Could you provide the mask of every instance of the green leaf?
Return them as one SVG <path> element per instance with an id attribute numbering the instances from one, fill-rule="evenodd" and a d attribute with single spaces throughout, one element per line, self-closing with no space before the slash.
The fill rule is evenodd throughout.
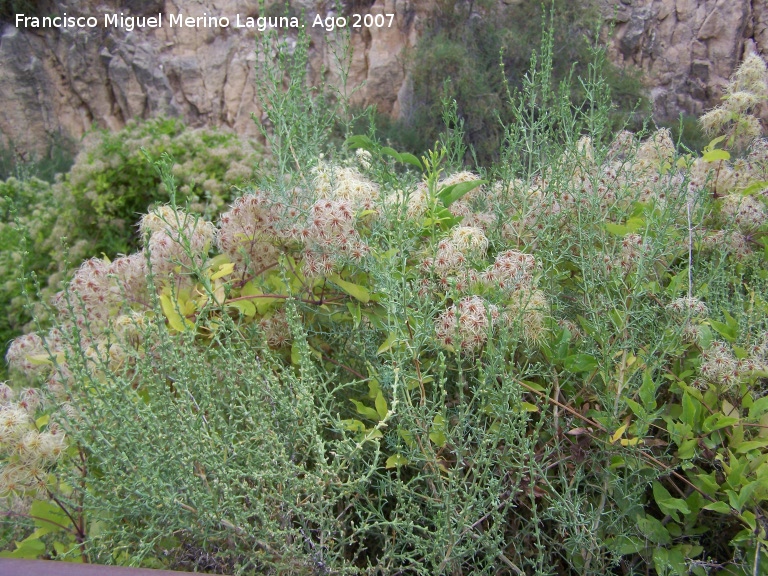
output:
<path id="1" fill-rule="evenodd" d="M 731 156 L 729 152 L 721 149 L 713 149 L 706 152 L 702 155 L 702 159 L 706 162 L 714 162 L 724 160 L 729 160 Z"/>
<path id="2" fill-rule="evenodd" d="M 571 372 L 577 373 L 578 372 L 589 372 L 595 369 L 598 365 L 598 363 L 594 356 L 582 353 L 580 354 L 576 354 L 566 357 L 564 363 L 564 367 Z"/>
<path id="3" fill-rule="evenodd" d="M 370 138 L 364 135 L 354 135 L 345 140 L 345 146 L 350 149 L 354 150 L 355 149 L 361 148 L 370 152 L 374 152 L 377 146 Z"/>
<path id="4" fill-rule="evenodd" d="M 755 401 L 749 409 L 749 419 L 756 419 L 768 411 L 768 396 L 764 396 Z"/>
<path id="5" fill-rule="evenodd" d="M 183 332 L 194 328 L 194 323 L 181 315 L 178 311 L 179 307 L 178 302 L 173 302 L 169 296 L 163 293 L 160 297 L 161 308 L 168 322 L 170 327 L 178 332 Z"/>
<path id="6" fill-rule="evenodd" d="M 702 430 L 706 433 L 710 433 L 715 431 L 738 423 L 739 419 L 737 418 L 724 416 L 722 413 L 715 413 L 706 418 L 702 424 Z"/>
<path id="7" fill-rule="evenodd" d="M 396 468 L 403 466 L 408 464 L 408 459 L 404 456 L 400 454 L 395 454 L 387 458 L 385 465 L 387 469 Z"/>
<path id="8" fill-rule="evenodd" d="M 16 542 L 16 549 L 12 551 L 8 551 L 0 552 L 0 558 L 36 559 L 43 555 L 45 552 L 45 544 L 38 538 L 32 539 L 28 538 L 20 542 Z"/>
<path id="9" fill-rule="evenodd" d="M 722 501 L 715 501 L 717 502 L 712 502 L 708 504 L 703 507 L 704 510 L 710 510 L 718 513 L 725 514 L 730 514 L 732 509 L 728 504 Z"/>
<path id="10" fill-rule="evenodd" d="M 715 149 L 716 145 L 722 142 L 726 139 L 726 135 L 723 135 L 716 137 L 709 142 L 703 149 L 706 152 Z"/>
<path id="11" fill-rule="evenodd" d="M 354 298 L 364 303 L 368 303 L 370 300 L 370 293 L 365 287 L 343 280 L 337 275 L 333 275 L 328 277 L 329 280 L 341 288 L 345 292 Z"/>
<path id="12" fill-rule="evenodd" d="M 345 419 L 340 421 L 345 430 L 353 432 L 364 432 L 366 428 L 364 423 L 362 421 L 355 419 Z"/>
<path id="13" fill-rule="evenodd" d="M 388 415 L 388 410 L 387 403 L 381 391 L 379 391 L 375 399 L 375 403 L 376 411 L 380 419 L 382 420 Z"/>
<path id="14" fill-rule="evenodd" d="M 712 326 L 718 334 L 730 342 L 735 342 L 738 335 L 737 331 L 732 328 L 726 324 L 722 322 L 718 322 L 717 320 L 710 320 L 708 325 Z"/>
<path id="15" fill-rule="evenodd" d="M 250 281 L 243 286 L 240 292 L 241 296 L 247 296 L 254 297 L 248 300 L 254 304 L 259 315 L 264 315 L 277 303 L 282 303 L 285 299 L 270 297 L 262 297 L 264 293 L 253 281 Z M 274 286 L 278 292 L 284 291 L 287 287 L 278 279 L 272 280 L 276 277 L 270 277 L 269 280 Z"/>
<path id="16" fill-rule="evenodd" d="M 238 300 L 236 301 L 227 303 L 226 306 L 229 307 L 234 308 L 239 311 L 241 315 L 248 317 L 252 317 L 256 315 L 256 307 L 252 301 L 246 300 Z"/>
<path id="17" fill-rule="evenodd" d="M 409 448 L 414 448 L 416 445 L 413 434 L 411 431 L 406 430 L 402 428 L 398 428 L 398 434 Z"/>
<path id="18" fill-rule="evenodd" d="M 447 440 L 445 432 L 446 431 L 445 418 L 440 414 L 436 414 L 434 418 L 431 430 L 429 434 L 430 439 L 437 447 L 441 447 L 445 446 Z"/>
<path id="19" fill-rule="evenodd" d="M 396 334 L 391 331 L 386 339 L 377 350 L 377 355 L 381 354 L 386 351 L 390 349 L 395 343 L 397 339 Z"/>
<path id="20" fill-rule="evenodd" d="M 611 539 L 607 539 L 606 543 L 611 550 L 615 550 L 619 555 L 628 555 L 637 553 L 645 549 L 646 543 L 639 538 L 621 535 Z"/>
<path id="21" fill-rule="evenodd" d="M 646 370 L 643 375 L 643 379 L 642 384 L 638 392 L 639 396 L 644 408 L 648 411 L 651 411 L 655 409 L 657 405 L 656 400 L 656 392 L 657 386 L 654 382 L 651 376 L 650 371 Z"/>
<path id="22" fill-rule="evenodd" d="M 653 490 L 654 498 L 663 514 L 671 515 L 676 519 L 677 517 L 676 512 L 680 512 L 683 514 L 690 514 L 690 509 L 685 501 L 681 499 L 672 497 L 665 487 L 655 480 L 653 486 Z"/>
<path id="23" fill-rule="evenodd" d="M 752 450 L 764 448 L 768 445 L 768 438 L 764 439 L 743 442 L 739 444 L 735 451 L 740 454 L 743 454 Z"/>
<path id="24" fill-rule="evenodd" d="M 644 515 L 646 516 L 638 516 L 636 520 L 638 528 L 646 537 L 647 539 L 656 544 L 665 545 L 671 543 L 671 538 L 669 532 L 659 520 L 650 516 Z"/>
<path id="25" fill-rule="evenodd" d="M 350 313 L 352 317 L 353 321 L 355 327 L 359 327 L 361 320 L 361 310 L 359 302 L 347 302 L 347 308 Z"/>
<path id="26" fill-rule="evenodd" d="M 693 398 L 688 392 L 684 392 L 682 402 L 683 410 L 680 418 L 682 422 L 693 428 L 695 425 L 698 405 Z"/>
<path id="27" fill-rule="evenodd" d="M 414 166 L 420 170 L 424 170 L 422 164 L 418 158 L 412 154 L 405 152 L 401 152 L 400 157 L 402 162 L 410 164 Z"/>
<path id="28" fill-rule="evenodd" d="M 402 158 L 400 154 L 397 151 L 390 147 L 385 147 L 380 148 L 382 149 L 380 150 L 382 154 L 390 156 L 399 162 L 402 162 Z"/>
<path id="29" fill-rule="evenodd" d="M 473 180 L 475 181 L 462 182 L 443 188 L 437 195 L 438 198 L 446 208 L 472 190 L 486 183 L 484 180 Z"/>
<path id="30" fill-rule="evenodd" d="M 643 217 L 636 216 L 630 217 L 624 225 L 609 223 L 605 223 L 604 227 L 607 232 L 613 235 L 623 237 L 628 234 L 636 232 L 645 226 L 645 220 Z"/>
<path id="31" fill-rule="evenodd" d="M 235 264 L 231 262 L 225 263 L 220 266 L 219 271 L 212 275 L 210 278 L 211 282 L 230 274 L 234 271 Z"/>
<path id="32" fill-rule="evenodd" d="M 380 421 L 379 414 L 376 409 L 366 406 L 360 402 L 351 398 L 350 400 L 355 406 L 359 414 L 367 418 L 376 422 Z"/>

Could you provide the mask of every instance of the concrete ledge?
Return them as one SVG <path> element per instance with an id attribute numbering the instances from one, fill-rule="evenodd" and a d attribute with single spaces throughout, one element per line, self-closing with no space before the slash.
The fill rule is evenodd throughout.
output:
<path id="1" fill-rule="evenodd" d="M 193 573 L 165 570 L 158 570 L 143 568 L 132 568 L 51 561 L 8 559 L 0 558 L 0 576 L 129 576 L 177 576 Z"/>

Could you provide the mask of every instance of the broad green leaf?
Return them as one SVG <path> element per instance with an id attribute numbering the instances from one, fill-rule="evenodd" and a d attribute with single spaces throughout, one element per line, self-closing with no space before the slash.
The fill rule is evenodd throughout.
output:
<path id="1" fill-rule="evenodd" d="M 527 402 L 521 402 L 521 406 L 525 412 L 538 412 L 539 410 L 538 406 L 534 404 Z"/>
<path id="2" fill-rule="evenodd" d="M 693 483 L 706 494 L 711 496 L 715 494 L 719 488 L 719 485 L 714 477 L 714 473 L 710 474 L 699 474 L 695 476 Z"/>
<path id="3" fill-rule="evenodd" d="M 212 275 L 210 279 L 212 281 L 219 279 L 230 274 L 234 271 L 234 263 L 228 262 L 230 263 L 225 263 L 220 266 L 219 271 Z"/>
<path id="4" fill-rule="evenodd" d="M 407 430 L 398 427 L 398 434 L 409 448 L 413 448 L 417 445 L 414 439 L 413 433 Z"/>
<path id="5" fill-rule="evenodd" d="M 605 223 L 604 226 L 605 230 L 610 234 L 622 237 L 628 235 L 626 234 L 634 233 L 644 228 L 646 222 L 644 217 L 634 216 L 628 219 L 625 225 L 610 223 Z"/>
<path id="6" fill-rule="evenodd" d="M 402 158 L 400 154 L 397 151 L 390 147 L 381 147 L 381 153 L 389 156 L 393 158 L 398 162 L 402 162 Z"/>
<path id="7" fill-rule="evenodd" d="M 723 416 L 721 413 L 715 413 L 706 418 L 702 424 L 702 429 L 706 434 L 738 423 L 740 419 L 736 418 Z"/>
<path id="8" fill-rule="evenodd" d="M 621 555 L 628 555 L 637 553 L 645 549 L 646 543 L 642 540 L 635 537 L 625 536 L 621 535 L 614 538 L 610 538 L 606 539 L 606 543 L 609 549 L 614 550 Z"/>
<path id="9" fill-rule="evenodd" d="M 375 399 L 375 403 L 376 411 L 380 419 L 383 420 L 387 416 L 388 412 L 388 408 L 386 400 L 383 395 L 381 391 L 379 391 Z"/>
<path id="10" fill-rule="evenodd" d="M 722 501 L 715 501 L 717 502 L 712 502 L 708 504 L 703 507 L 704 510 L 710 510 L 722 514 L 731 514 L 731 507 L 726 503 Z"/>
<path id="11" fill-rule="evenodd" d="M 252 317 L 256 315 L 256 307 L 252 301 L 246 300 L 238 300 L 236 301 L 227 303 L 226 306 L 229 307 L 234 308 L 239 311 L 241 315 L 248 317 Z"/>
<path id="12" fill-rule="evenodd" d="M 715 149 L 716 145 L 722 142 L 726 139 L 727 135 L 723 135 L 716 137 L 709 142 L 703 149 L 706 152 Z"/>
<path id="13" fill-rule="evenodd" d="M 638 437 L 634 437 L 636 438 L 624 438 L 620 440 L 621 447 L 622 446 L 635 446 L 644 442 L 643 441 L 642 439 Z"/>
<path id="14" fill-rule="evenodd" d="M 394 454 L 387 458 L 385 465 L 387 469 L 396 468 L 403 466 L 408 464 L 408 459 L 404 456 L 400 454 Z"/>
<path id="15" fill-rule="evenodd" d="M 353 399 L 349 399 L 355 406 L 359 414 L 367 418 L 376 422 L 380 421 L 379 415 L 376 409 L 366 406 L 362 403 Z"/>
<path id="16" fill-rule="evenodd" d="M 636 520 L 638 528 L 647 538 L 647 539 L 656 544 L 666 545 L 671 543 L 671 538 L 669 532 L 659 520 L 650 516 L 644 515 L 646 516 L 638 516 Z"/>
<path id="17" fill-rule="evenodd" d="M 39 538 L 31 539 L 28 538 L 20 542 L 16 542 L 16 549 L 12 551 L 6 551 L 0 552 L 0 558 L 36 559 L 43 555 L 45 552 L 45 545 Z"/>
<path id="18" fill-rule="evenodd" d="M 739 444 L 735 451 L 740 454 L 744 454 L 752 450 L 764 448 L 768 445 L 768 438 L 765 439 L 748 441 Z"/>
<path id="19" fill-rule="evenodd" d="M 758 418 L 768 411 L 768 396 L 765 396 L 756 400 L 749 409 L 749 418 L 754 419 Z"/>
<path id="20" fill-rule="evenodd" d="M 47 500 L 34 500 L 30 508 L 30 516 L 34 518 L 36 527 L 41 528 L 47 528 L 56 524 L 68 527 L 72 525 L 68 517 L 59 506 L 52 502 Z"/>
<path id="21" fill-rule="evenodd" d="M 364 303 L 368 303 L 370 300 L 370 293 L 365 287 L 343 280 L 337 275 L 331 275 L 328 279 L 340 287 L 345 292 L 354 298 Z"/>
<path id="22" fill-rule="evenodd" d="M 594 356 L 582 353 L 580 354 L 574 354 L 565 358 L 564 364 L 565 368 L 571 372 L 589 372 L 595 369 L 598 365 L 598 363 Z"/>
<path id="23" fill-rule="evenodd" d="M 420 170 L 424 170 L 422 164 L 418 158 L 412 154 L 405 152 L 400 152 L 400 158 L 403 163 L 407 163 L 413 165 Z"/>
<path id="24" fill-rule="evenodd" d="M 757 194 L 768 188 L 768 180 L 760 180 L 759 182 L 755 182 L 751 184 L 745 188 L 740 192 L 746 196 L 750 196 L 753 194 Z"/>
<path id="25" fill-rule="evenodd" d="M 390 332 L 387 338 L 377 350 L 377 355 L 382 353 L 390 349 L 395 343 L 397 339 L 396 334 L 392 332 Z"/>
<path id="26" fill-rule="evenodd" d="M 638 392 L 639 396 L 644 408 L 648 411 L 651 411 L 655 409 L 657 405 L 656 400 L 656 391 L 657 387 L 652 378 L 650 373 L 647 369 L 643 375 L 643 379 L 642 384 Z"/>
<path id="27" fill-rule="evenodd" d="M 170 297 L 163 293 L 160 297 L 161 308 L 169 324 L 169 326 L 178 332 L 184 332 L 187 330 L 194 328 L 194 323 L 180 314 L 177 309 L 177 303 L 172 302 Z"/>
<path id="28" fill-rule="evenodd" d="M 710 320 L 709 323 L 712 328 L 722 336 L 729 342 L 734 342 L 738 335 L 736 330 L 725 323 L 713 320 Z"/>
<path id="29" fill-rule="evenodd" d="M 623 435 L 627 428 L 627 424 L 624 424 L 615 431 L 610 440 L 611 443 L 614 443 Z"/>
<path id="30" fill-rule="evenodd" d="M 383 434 L 380 429 L 375 428 L 370 429 L 366 431 L 366 432 L 363 436 L 362 441 L 365 442 L 374 440 L 382 438 Z"/>
<path id="31" fill-rule="evenodd" d="M 345 419 L 340 421 L 345 430 L 356 432 L 364 432 L 366 428 L 364 423 L 362 421 L 355 419 Z"/>
<path id="32" fill-rule="evenodd" d="M 361 319 L 361 310 L 359 302 L 347 302 L 347 308 L 353 320 L 354 326 L 357 327 L 360 325 Z"/>
<path id="33" fill-rule="evenodd" d="M 695 427 L 698 404 L 687 391 L 683 395 L 682 402 L 683 410 L 680 418 L 682 422 L 688 425 L 692 428 Z"/>
<path id="34" fill-rule="evenodd" d="M 473 180 L 475 181 L 461 182 L 444 188 L 436 194 L 438 198 L 446 208 L 472 190 L 486 183 L 484 180 Z"/>
<path id="35" fill-rule="evenodd" d="M 660 509 L 665 514 L 671 515 L 675 518 L 677 518 L 676 512 L 679 512 L 683 514 L 690 514 L 690 509 L 685 501 L 681 499 L 672 497 L 668 490 L 663 485 L 656 481 L 653 481 L 653 490 L 654 498 Z"/>
<path id="36" fill-rule="evenodd" d="M 256 308 L 257 313 L 262 316 L 268 312 L 276 304 L 285 302 L 284 298 L 264 297 L 262 289 L 256 285 L 252 280 L 244 285 L 240 292 L 241 296 L 251 297 L 248 301 L 252 302 Z M 284 283 L 281 287 L 285 288 Z"/>
<path id="37" fill-rule="evenodd" d="M 729 152 L 721 149 L 713 149 L 703 153 L 702 158 L 705 162 L 714 162 L 724 160 L 729 160 L 731 156 Z"/>
<path id="38" fill-rule="evenodd" d="M 356 149 L 361 148 L 370 152 L 374 152 L 377 146 L 369 137 L 363 135 L 354 135 L 345 140 L 345 146 L 352 150 Z"/>
<path id="39" fill-rule="evenodd" d="M 445 418 L 440 414 L 436 414 L 434 418 L 431 430 L 429 434 L 430 440 L 438 447 L 444 447 L 447 441 L 445 431 L 446 431 Z"/>

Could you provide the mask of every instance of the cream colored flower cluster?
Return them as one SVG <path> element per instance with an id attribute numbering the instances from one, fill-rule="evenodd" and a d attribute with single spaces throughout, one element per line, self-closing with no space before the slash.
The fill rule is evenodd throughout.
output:
<path id="1" fill-rule="evenodd" d="M 753 140 L 761 135 L 762 127 L 758 118 L 753 113 L 756 107 L 766 100 L 768 93 L 768 73 L 765 62 L 757 54 L 750 54 L 743 62 L 735 72 L 726 89 L 722 104 L 703 115 L 700 119 L 700 124 L 707 134 L 716 136 L 722 134 L 727 135 L 730 146 L 740 148 L 749 145 Z"/>
<path id="2" fill-rule="evenodd" d="M 690 343 L 698 343 L 702 333 L 702 326 L 709 313 L 708 308 L 704 302 L 695 297 L 690 297 L 686 296 L 674 300 L 665 307 L 681 325 L 682 329 L 682 336 L 684 341 Z"/>
<path id="3" fill-rule="evenodd" d="M 59 426 L 54 423 L 47 425 L 46 429 L 41 431 L 35 423 L 34 415 L 41 402 L 39 392 L 32 388 L 23 390 L 17 396 L 7 384 L 0 383 L 0 498 L 7 498 L 33 497 L 45 494 L 48 481 L 48 471 L 62 455 L 66 447 L 66 436 Z"/>

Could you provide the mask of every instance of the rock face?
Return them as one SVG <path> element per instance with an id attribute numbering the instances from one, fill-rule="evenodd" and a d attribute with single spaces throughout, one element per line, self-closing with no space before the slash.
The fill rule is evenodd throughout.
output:
<path id="1" fill-rule="evenodd" d="M 47 14 L 94 15 L 100 17 L 96 28 L 36 29 L 3 25 L 0 45 L 0 143 L 22 150 L 40 149 L 55 133 L 77 139 L 94 126 L 118 129 L 129 119 L 150 117 L 159 114 L 182 117 L 189 125 L 223 125 L 250 136 L 259 132 L 251 116 L 261 117 L 255 85 L 256 44 L 263 33 L 256 28 L 236 28 L 236 14 L 242 24 L 259 16 L 259 0 L 234 0 L 101 2 L 61 1 Z M 402 51 L 415 43 L 426 11 L 417 9 L 412 0 L 378 0 L 358 3 L 373 14 L 396 14 L 391 27 L 355 29 L 352 34 L 353 53 L 347 86 L 365 85 L 350 98 L 354 104 L 374 104 L 384 113 L 397 114 L 401 106 L 398 95 L 406 77 Z M 339 68 L 329 33 L 322 27 L 311 27 L 316 15 L 336 15 L 331 7 L 336 2 L 292 1 L 293 12 L 311 36 L 309 79 L 339 84 Z M 230 19 L 229 27 L 169 27 L 167 17 L 161 28 L 103 27 L 104 14 L 121 13 L 134 16 L 183 13 L 185 17 L 224 16 Z M 267 3 L 266 15 L 280 15 L 283 2 Z"/>
<path id="2" fill-rule="evenodd" d="M 127 0 L 68 0 L 53 3 L 46 14 L 95 15 L 100 19 L 97 27 L 33 29 L 4 24 L 0 38 L 0 143 L 22 150 L 40 150 L 55 133 L 77 139 L 93 126 L 116 129 L 132 118 L 162 114 L 181 117 L 191 125 L 224 125 L 249 136 L 259 133 L 252 117 L 261 118 L 255 81 L 257 59 L 255 46 L 263 33 L 255 29 L 235 28 L 235 15 L 242 21 L 259 16 L 259 0 Z M 623 0 L 614 6 L 611 0 L 601 0 L 603 14 L 616 25 L 609 54 L 617 64 L 638 66 L 646 76 L 658 118 L 673 119 L 681 112 L 697 114 L 717 103 L 722 88 L 747 49 L 766 55 L 768 51 L 768 0 Z M 409 89 L 404 54 L 416 43 L 434 1 L 398 0 L 354 0 L 344 3 L 357 12 L 395 15 L 392 27 L 352 29 L 352 55 L 347 86 L 364 86 L 350 96 L 353 104 L 375 104 L 379 111 L 396 116 L 407 113 Z M 311 27 L 316 15 L 335 15 L 332 1 L 293 0 L 292 9 L 311 36 L 309 79 L 341 85 L 331 34 L 322 27 Z M 186 16 L 229 17 L 230 27 L 169 27 L 166 19 L 162 28 L 103 27 L 104 13 L 139 16 L 182 13 Z M 280 15 L 280 11 L 269 3 L 264 15 Z"/>
<path id="3" fill-rule="evenodd" d="M 656 117 L 665 120 L 673 120 L 681 113 L 700 115 L 704 110 L 716 105 L 729 78 L 747 51 L 754 51 L 764 57 L 768 56 L 768 2 L 764 0 L 622 0 L 617 4 L 607 1 L 602 4 L 603 15 L 615 22 L 615 34 L 611 44 L 610 56 L 618 65 L 632 65 L 641 69 L 649 87 Z"/>

